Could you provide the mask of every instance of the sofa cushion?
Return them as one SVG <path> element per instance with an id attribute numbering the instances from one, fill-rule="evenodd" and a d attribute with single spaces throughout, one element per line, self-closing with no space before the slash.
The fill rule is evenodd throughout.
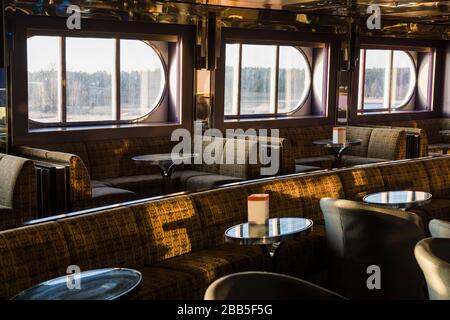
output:
<path id="1" fill-rule="evenodd" d="M 130 201 L 135 199 L 136 197 L 135 193 L 131 191 L 117 188 L 109 187 L 104 187 L 100 186 L 98 187 L 92 188 L 92 198 L 91 198 L 79 203 L 78 206 L 72 206 L 72 210 L 80 210 L 88 208 L 98 207 Z"/>
<path id="2" fill-rule="evenodd" d="M 191 191 L 196 191 L 208 189 L 227 184 L 237 182 L 244 181 L 244 179 L 230 176 L 226 176 L 217 174 L 209 174 L 207 175 L 199 175 L 191 177 L 186 181 L 186 190 Z"/>
<path id="3" fill-rule="evenodd" d="M 402 129 L 392 129 L 394 128 L 387 129 L 379 128 L 375 128 L 372 132 L 370 139 L 368 148 L 367 157 L 371 158 L 384 159 L 394 160 L 403 159 L 406 157 L 406 132 Z"/>
<path id="4" fill-rule="evenodd" d="M 357 156 L 349 155 L 343 155 L 342 158 L 342 165 L 348 167 L 359 165 L 361 165 L 377 163 L 389 161 L 390 160 L 384 159 L 373 158 Z"/>
<path id="5" fill-rule="evenodd" d="M 135 214 L 137 223 L 140 231 L 145 255 L 145 261 L 147 265 L 151 264 L 180 255 L 192 252 L 203 248 L 205 239 L 200 221 L 199 214 L 196 212 L 193 201 L 187 196 L 177 197 L 130 206 Z"/>
<path id="6" fill-rule="evenodd" d="M 41 282 L 66 274 L 67 268 L 71 264 L 68 247 L 66 243 L 62 229 L 56 223 L 53 222 L 32 226 L 0 232 L 0 299 L 8 299 L 22 291 Z"/>
<path id="7" fill-rule="evenodd" d="M 202 299 L 204 292 L 200 285 L 199 281 L 193 275 L 186 272 L 168 269 L 166 268 L 145 267 L 138 270 L 142 273 L 142 282 L 137 292 L 130 297 L 131 299 L 144 300 L 196 300 Z"/>
<path id="8" fill-rule="evenodd" d="M 163 181 L 161 174 L 148 174 L 144 175 L 123 176 L 112 178 L 108 178 L 101 181 L 110 186 L 122 189 L 129 190 L 135 193 L 136 195 L 141 196 L 159 195 L 162 194 L 163 185 Z"/>
<path id="9" fill-rule="evenodd" d="M 226 188 L 193 194 L 191 196 L 197 208 L 202 225 L 202 233 L 205 240 L 205 244 L 207 248 L 215 247 L 224 243 L 224 233 L 226 229 L 232 226 L 246 221 L 247 217 L 247 193 L 245 188 L 241 187 Z"/>
<path id="10" fill-rule="evenodd" d="M 222 249 L 219 248 L 207 250 L 203 250 L 175 257 L 156 264 L 155 267 L 161 267 L 186 272 L 194 276 L 204 292 L 212 282 L 221 277 L 235 272 L 252 271 L 265 271 L 265 259 L 260 248 L 257 247 L 252 250 L 243 247 L 235 246 L 232 251 L 226 248 Z"/>
<path id="11" fill-rule="evenodd" d="M 127 208 L 121 208 L 65 219 L 58 221 L 62 228 L 67 242 L 72 262 L 77 265 L 83 270 L 110 267 L 124 267 L 139 268 L 144 266 L 144 254 L 138 227 L 133 212 Z"/>
<path id="12" fill-rule="evenodd" d="M 346 199 L 355 200 L 362 200 L 362 198 L 368 194 L 373 193 L 379 192 L 384 190 L 384 184 L 382 176 L 379 168 L 375 167 L 370 167 L 366 168 L 356 168 L 344 170 L 338 172 L 340 179 L 342 183 Z"/>
<path id="13" fill-rule="evenodd" d="M 325 155 L 327 156 L 311 157 L 299 158 L 295 159 L 295 165 L 303 165 L 314 166 L 322 168 L 330 169 L 332 168 L 335 161 L 335 159 L 333 155 Z"/>
<path id="14" fill-rule="evenodd" d="M 449 158 L 445 157 L 446 158 L 441 158 L 433 159 L 428 161 L 424 161 L 425 167 L 428 173 L 431 192 L 434 198 L 445 198 L 450 199 L 450 169 Z"/>
<path id="15" fill-rule="evenodd" d="M 390 191 L 397 190 L 409 190 L 430 192 L 430 187 L 428 175 L 423 162 L 408 162 L 404 163 L 383 165 L 379 167 L 382 175 L 386 190 Z"/>

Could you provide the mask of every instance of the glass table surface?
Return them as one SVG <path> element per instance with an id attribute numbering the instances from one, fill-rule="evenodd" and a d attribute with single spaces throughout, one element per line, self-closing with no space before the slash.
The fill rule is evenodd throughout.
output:
<path id="1" fill-rule="evenodd" d="M 132 269 L 122 268 L 106 268 L 86 271 L 79 274 L 79 289 L 75 288 L 70 289 L 68 284 L 77 281 L 77 276 L 72 274 L 56 278 L 39 284 L 23 291 L 11 299 L 16 300 L 114 300 L 122 297 L 130 293 L 139 286 L 142 276 L 140 272 Z"/>
<path id="2" fill-rule="evenodd" d="M 272 218 L 264 225 L 260 225 L 245 223 L 228 228 L 225 233 L 226 238 L 228 242 L 231 242 L 243 244 L 272 244 L 280 242 L 300 235 L 309 233 L 311 230 L 313 225 L 313 221 L 305 218 Z"/>

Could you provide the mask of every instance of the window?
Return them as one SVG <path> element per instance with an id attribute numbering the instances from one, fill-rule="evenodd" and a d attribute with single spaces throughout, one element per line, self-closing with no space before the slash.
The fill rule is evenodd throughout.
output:
<path id="1" fill-rule="evenodd" d="M 417 77 L 416 66 L 412 56 L 409 52 L 396 50 L 362 49 L 360 63 L 359 100 L 358 108 L 360 113 L 375 112 L 393 112 L 403 110 L 411 101 L 416 90 L 416 81 Z"/>
<path id="2" fill-rule="evenodd" d="M 311 86 L 311 75 L 310 64 L 301 48 L 292 46 L 228 43 L 225 48 L 225 84 L 224 101 L 225 117 L 229 118 L 252 117 L 269 117 L 286 115 L 297 111 L 303 106 L 309 95 Z"/>
<path id="3" fill-rule="evenodd" d="M 165 93 L 167 80 L 166 65 L 156 47 L 148 41 L 107 38 L 63 37 L 55 36 L 32 36 L 27 39 L 28 73 L 28 103 L 29 119 L 37 123 L 65 125 L 85 123 L 119 123 L 139 120 L 147 116 L 161 104 Z"/>

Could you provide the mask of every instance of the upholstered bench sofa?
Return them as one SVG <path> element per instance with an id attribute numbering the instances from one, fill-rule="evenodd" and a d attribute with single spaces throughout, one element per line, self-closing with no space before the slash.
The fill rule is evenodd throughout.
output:
<path id="1" fill-rule="evenodd" d="M 10 298 L 22 290 L 42 281 L 65 274 L 68 265 L 78 265 L 83 270 L 105 267 L 129 267 L 141 270 L 144 282 L 134 297 L 140 299 L 201 299 L 208 285 L 218 278 L 230 273 L 249 270 L 268 270 L 268 263 L 258 246 L 239 246 L 224 243 L 224 232 L 228 226 L 245 221 L 247 217 L 247 195 L 255 193 L 269 193 L 271 217 L 291 216 L 304 217 L 314 220 L 314 229 L 310 235 L 287 241 L 279 247 L 274 258 L 274 271 L 296 276 L 313 281 L 319 281 L 327 270 L 324 220 L 319 205 L 320 198 L 326 197 L 359 200 L 368 193 L 385 190 L 408 189 L 428 191 L 434 195 L 431 204 L 414 211 L 422 218 L 424 227 L 433 218 L 450 220 L 450 156 L 415 160 L 409 160 L 315 173 L 298 174 L 242 183 L 209 191 L 138 201 L 89 213 L 78 213 L 37 222 L 21 228 L 0 232 L 0 298 Z"/>
<path id="2" fill-rule="evenodd" d="M 0 153 L 0 230 L 16 227 L 27 221 L 37 218 L 37 187 L 35 167 L 32 161 L 22 158 Z"/>
<path id="3" fill-rule="evenodd" d="M 177 142 L 170 141 L 170 137 L 152 137 L 150 138 L 139 138 L 65 143 L 56 145 L 24 146 L 16 148 L 16 153 L 28 158 L 49 163 L 66 164 L 70 169 L 70 210 L 78 210 L 122 202 L 139 198 L 164 194 L 164 184 L 163 179 L 156 166 L 135 163 L 131 158 L 138 155 L 162 153 L 170 153 Z M 260 174 L 260 164 L 225 164 L 214 164 L 184 165 L 176 169 L 171 178 L 172 192 L 201 190 L 246 179 L 257 178 Z M 213 140 L 223 144 L 223 149 L 230 148 L 239 148 L 234 139 L 217 139 Z M 248 157 L 249 148 L 248 143 L 243 147 L 247 149 L 244 153 L 236 151 L 234 157 Z M 211 141 L 206 139 L 203 141 L 205 148 Z M 247 159 L 240 159 L 243 163 Z"/>
<path id="4" fill-rule="evenodd" d="M 450 119 L 446 118 L 433 118 L 431 119 L 411 120 L 399 121 L 391 122 L 390 125 L 396 127 L 405 127 L 421 129 L 425 131 L 424 138 L 425 142 L 428 146 L 428 152 L 436 152 L 441 150 L 450 148 L 450 136 L 446 136 L 439 133 L 442 130 L 450 130 Z"/>
<path id="5" fill-rule="evenodd" d="M 406 133 L 404 129 L 392 128 L 377 128 L 367 127 L 347 126 L 347 139 L 362 139 L 361 145 L 349 147 L 342 158 L 342 166 L 349 166 L 367 164 L 395 160 L 405 159 L 406 153 Z M 315 166 L 323 168 L 331 168 L 335 159 L 331 154 L 330 149 L 320 146 L 314 145 L 313 141 L 318 140 L 330 139 L 332 136 L 332 126 L 321 126 L 318 127 L 280 129 L 280 136 L 285 138 L 282 157 L 284 173 L 290 173 L 295 172 L 295 165 L 300 165 Z"/>

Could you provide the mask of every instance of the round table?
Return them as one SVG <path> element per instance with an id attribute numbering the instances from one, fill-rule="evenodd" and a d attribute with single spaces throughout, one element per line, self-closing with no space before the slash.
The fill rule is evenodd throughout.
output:
<path id="1" fill-rule="evenodd" d="M 79 274 L 79 278 L 75 274 L 64 276 L 47 281 L 25 290 L 11 299 L 15 300 L 113 300 L 126 297 L 132 294 L 138 287 L 143 277 L 140 272 L 132 269 L 122 268 L 108 268 L 106 269 L 99 269 L 86 271 Z M 73 284 L 79 279 L 79 289 Z"/>
<path id="2" fill-rule="evenodd" d="M 368 204 L 381 205 L 386 206 L 391 208 L 407 210 L 416 207 L 422 206 L 430 202 L 432 197 L 431 193 L 419 191 L 410 191 L 402 190 L 400 191 L 387 191 L 366 195 L 363 199 L 364 202 Z"/>
<path id="3" fill-rule="evenodd" d="M 191 160 L 198 157 L 198 154 L 184 154 L 168 153 L 163 154 L 153 154 L 136 156 L 131 159 L 138 163 L 141 163 L 151 165 L 156 165 L 158 168 L 162 176 L 166 178 L 170 178 L 175 168 L 178 164 L 183 163 L 188 160 Z"/>
<path id="4" fill-rule="evenodd" d="M 245 223 L 239 224 L 229 228 L 225 232 L 226 243 L 234 243 L 242 245 L 260 245 L 263 252 L 268 258 L 274 257 L 277 251 L 284 241 L 301 236 L 309 234 L 311 232 L 313 225 L 313 221 L 305 218 L 270 218 L 265 225 L 260 225 Z"/>
<path id="5" fill-rule="evenodd" d="M 342 156 L 345 150 L 352 146 L 360 145 L 363 141 L 360 139 L 355 139 L 349 140 L 344 143 L 334 143 L 333 140 L 329 139 L 327 140 L 319 140 L 313 141 L 314 144 L 326 147 L 332 149 L 332 150 L 335 160 L 334 166 L 336 167 L 340 167 L 341 166 L 341 162 Z"/>

